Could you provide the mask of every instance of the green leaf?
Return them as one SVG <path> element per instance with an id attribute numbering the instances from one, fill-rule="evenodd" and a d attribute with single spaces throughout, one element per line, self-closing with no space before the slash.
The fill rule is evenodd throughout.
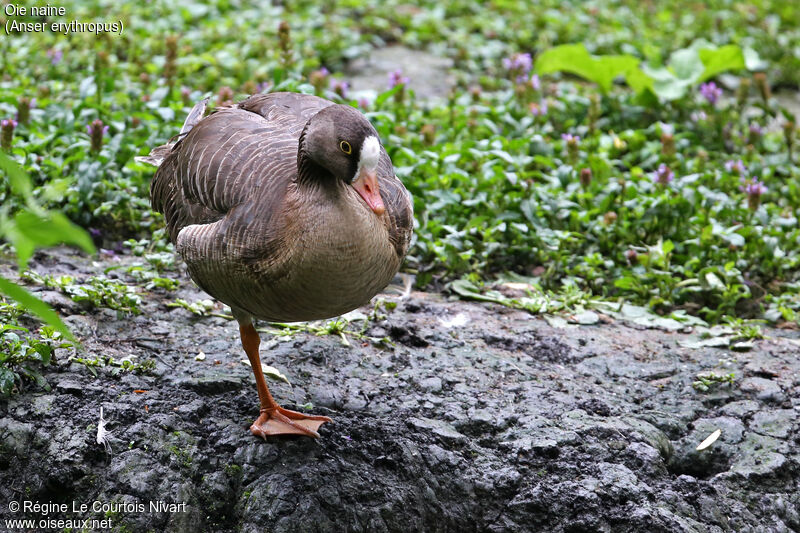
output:
<path id="1" fill-rule="evenodd" d="M 619 288 L 624 289 L 637 289 L 640 285 L 639 281 L 632 277 L 628 276 L 615 280 L 614 285 Z"/>
<path id="2" fill-rule="evenodd" d="M 373 106 L 377 109 L 385 102 L 403 88 L 403 84 L 399 84 L 394 87 L 390 89 L 379 94 L 376 98 Z"/>
<path id="3" fill-rule="evenodd" d="M 666 68 L 650 65 L 641 65 L 641 75 L 634 72 L 626 73 L 626 79 L 631 87 L 638 91 L 649 89 L 661 99 L 668 101 L 676 100 L 685 96 L 688 88 L 696 84 L 712 78 L 722 72 L 741 69 L 745 67 L 745 57 L 740 47 L 736 45 L 727 45 L 719 48 L 715 48 L 705 41 L 696 41 L 692 46 L 673 52 Z M 650 84 L 645 78 L 650 78 Z"/>
<path id="4" fill-rule="evenodd" d="M 574 325 L 570 325 L 567 320 L 563 318 L 558 316 L 548 315 L 543 315 L 544 319 L 547 321 L 550 326 L 555 328 L 562 329 L 571 328 L 569 327 L 575 328 L 578 326 Z"/>
<path id="5" fill-rule="evenodd" d="M 755 347 L 754 341 L 750 340 L 748 341 L 744 341 L 738 342 L 731 344 L 730 349 L 734 351 L 739 351 L 741 352 L 748 351 Z"/>
<path id="6" fill-rule="evenodd" d="M 753 49 L 749 47 L 745 47 L 743 50 L 743 56 L 746 68 L 751 71 L 765 71 L 768 67 L 768 63 L 760 58 L 759 54 Z"/>
<path id="7" fill-rule="evenodd" d="M 448 285 L 451 290 L 463 298 L 498 303 L 507 305 L 512 301 L 509 299 L 504 297 L 496 291 L 489 291 L 486 293 L 481 293 L 480 289 L 476 285 L 465 279 L 460 279 L 452 282 Z"/>
<path id="8" fill-rule="evenodd" d="M 641 93 L 647 90 L 653 91 L 653 86 L 654 80 L 639 68 L 633 68 L 625 73 L 625 78 L 628 85 L 637 93 Z"/>
<path id="9" fill-rule="evenodd" d="M 705 68 L 698 51 L 691 48 L 686 48 L 675 51 L 670 57 L 668 66 L 678 79 L 697 81 L 703 73 Z"/>
<path id="10" fill-rule="evenodd" d="M 724 291 L 725 285 L 716 274 L 712 272 L 706 273 L 704 278 L 705 282 L 710 289 Z"/>
<path id="11" fill-rule="evenodd" d="M 11 225 L 6 229 L 7 237 L 13 244 L 17 252 L 19 268 L 23 270 L 36 248 L 50 246 L 61 243 L 72 244 L 79 246 L 88 253 L 95 253 L 95 247 L 89 235 L 81 228 L 70 221 L 65 215 L 56 212 L 38 213 L 25 209 L 16 214 Z"/>
<path id="12" fill-rule="evenodd" d="M 9 182 L 13 191 L 24 198 L 28 202 L 30 207 L 22 210 L 15 215 L 11 222 L 3 228 L 5 236 L 15 247 L 20 269 L 24 269 L 35 249 L 60 243 L 75 244 L 79 246 L 89 253 L 95 253 L 95 248 L 90 237 L 85 231 L 68 220 L 65 215 L 55 212 L 44 212 L 33 203 L 31 183 L 27 175 L 17 163 L 4 154 L 0 152 L 0 167 L 9 175 Z"/>
<path id="13" fill-rule="evenodd" d="M 95 82 L 95 78 L 93 75 L 87 77 L 82 80 L 79 86 L 79 92 L 82 99 L 92 96 L 96 93 L 97 89 Z"/>
<path id="14" fill-rule="evenodd" d="M 14 387 L 15 379 L 15 374 L 10 370 L 4 367 L 0 367 L 0 394 L 5 395 L 9 395 Z"/>
<path id="15" fill-rule="evenodd" d="M 700 348 L 711 347 L 727 348 L 730 344 L 728 338 L 713 337 L 711 338 L 699 340 L 678 341 L 678 344 L 684 347 L 696 349 Z"/>
<path id="16" fill-rule="evenodd" d="M 693 84 L 693 80 L 689 79 L 680 79 L 666 67 L 655 68 L 644 64 L 641 68 L 643 73 L 652 79 L 652 84 L 651 89 L 660 99 L 668 101 L 676 100 L 681 98 L 685 95 L 687 88 Z"/>
<path id="17" fill-rule="evenodd" d="M 9 183 L 13 192 L 27 200 L 31 198 L 32 192 L 32 188 L 30 180 L 22 168 L 4 152 L 0 151 L 0 169 L 6 172 L 9 178 Z"/>
<path id="18" fill-rule="evenodd" d="M 291 384 L 287 377 L 276 368 L 262 363 L 261 365 L 263 374 L 268 377 L 277 380 L 283 381 L 291 386 Z M 247 366 L 251 366 L 250 361 L 246 359 L 242 359 L 241 362 Z"/>
<path id="19" fill-rule="evenodd" d="M 592 311 L 584 311 L 569 318 L 573 321 L 581 325 L 591 325 L 595 324 L 599 322 L 599 315 Z"/>
<path id="20" fill-rule="evenodd" d="M 57 313 L 47 304 L 34 296 L 22 287 L 0 276 L 0 293 L 4 294 L 24 307 L 27 311 L 32 313 L 66 337 L 71 340 L 75 340 L 75 338 Z"/>
<path id="21" fill-rule="evenodd" d="M 687 48 L 678 50 L 671 55 L 669 63 L 670 68 L 677 78 L 685 80 L 690 80 L 694 81 L 698 80 L 703 73 L 704 67 L 697 50 Z"/>
<path id="22" fill-rule="evenodd" d="M 701 82 L 714 77 L 719 73 L 731 70 L 739 70 L 745 68 L 745 59 L 741 48 L 736 45 L 727 45 L 717 49 L 701 49 L 698 53 L 703 65 L 705 69 L 698 81 Z"/>
<path id="23" fill-rule="evenodd" d="M 53 348 L 47 344 L 41 343 L 36 343 L 34 347 L 35 351 L 40 355 L 42 363 L 45 365 L 51 364 Z"/>
<path id="24" fill-rule="evenodd" d="M 571 44 L 554 47 L 544 52 L 537 57 L 535 67 L 536 73 L 543 74 L 561 71 L 571 73 L 598 84 L 603 92 L 608 92 L 615 77 L 624 74 L 638 66 L 640 60 L 630 55 L 620 55 L 594 56 L 590 55 L 583 44 Z"/>

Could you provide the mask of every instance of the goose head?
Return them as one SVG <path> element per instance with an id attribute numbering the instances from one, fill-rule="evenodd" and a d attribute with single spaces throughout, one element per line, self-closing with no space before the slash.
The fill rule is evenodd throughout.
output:
<path id="1" fill-rule="evenodd" d="M 298 166 L 301 180 L 323 179 L 328 175 L 353 187 L 372 211 L 379 216 L 385 212 L 386 208 L 380 195 L 377 174 L 377 169 L 381 153 L 381 146 L 377 132 L 367 119 L 356 109 L 345 105 L 332 105 L 320 111 L 309 120 L 301 136 L 298 151 Z"/>

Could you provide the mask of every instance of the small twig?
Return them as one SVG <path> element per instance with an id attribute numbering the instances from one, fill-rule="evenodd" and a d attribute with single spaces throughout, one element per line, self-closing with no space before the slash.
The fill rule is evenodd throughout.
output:
<path id="1" fill-rule="evenodd" d="M 155 338 L 137 337 L 132 338 L 122 339 L 118 339 L 98 338 L 97 341 L 105 343 L 117 343 L 121 342 L 130 343 L 135 343 L 144 341 L 155 342 L 163 341 L 163 338 Z"/>

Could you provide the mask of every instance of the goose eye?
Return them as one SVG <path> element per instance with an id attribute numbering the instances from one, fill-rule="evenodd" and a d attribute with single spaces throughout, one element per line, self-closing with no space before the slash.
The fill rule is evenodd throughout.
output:
<path id="1" fill-rule="evenodd" d="M 346 154 L 350 155 L 352 153 L 352 149 L 350 144 L 346 141 L 341 141 L 339 146 L 342 151 Z"/>

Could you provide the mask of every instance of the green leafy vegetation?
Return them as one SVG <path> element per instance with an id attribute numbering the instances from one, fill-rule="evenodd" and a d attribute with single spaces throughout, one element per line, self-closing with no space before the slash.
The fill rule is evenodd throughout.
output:
<path id="1" fill-rule="evenodd" d="M 711 372 L 701 373 L 696 376 L 697 379 L 691 384 L 698 392 L 708 392 L 722 385 L 727 385 L 732 386 L 735 381 L 735 373 L 723 374 L 719 374 L 713 371 Z"/>
<path id="2" fill-rule="evenodd" d="M 110 375 L 119 375 L 120 373 L 131 372 L 137 374 L 150 374 L 155 368 L 155 360 L 150 359 L 140 362 L 133 361 L 128 357 L 119 360 L 109 356 L 100 356 L 88 357 L 72 356 L 70 361 L 84 365 L 93 376 L 97 377 L 98 373 L 97 369 L 106 369 Z"/>
<path id="3" fill-rule="evenodd" d="M 21 270 L 25 268 L 35 250 L 62 242 L 76 245 L 91 253 L 96 249 L 87 233 L 65 218 L 62 214 L 42 208 L 34 196 L 30 179 L 17 163 L 0 151 L 0 168 L 3 172 L 3 180 L 0 184 L 6 189 L 6 195 L 10 200 L 18 202 L 17 210 L 12 215 L 13 203 L 9 202 L 0 206 L 0 237 L 12 243 L 16 252 L 17 264 Z M 21 287 L 0 276 L 0 295 L 4 295 L 16 302 L 24 309 L 33 314 L 66 337 L 72 339 L 72 335 L 58 315 L 46 304 Z"/>
<path id="4" fill-rule="evenodd" d="M 25 311 L 21 304 L 0 302 L 0 396 L 6 396 L 23 385 L 23 379 L 31 380 L 46 389 L 50 389 L 40 372 L 40 368 L 51 363 L 55 349 L 72 347 L 73 343 L 64 339 L 63 334 L 51 326 L 42 326 L 37 333 L 22 325 L 20 320 Z"/>
<path id="5" fill-rule="evenodd" d="M 372 324 L 385 319 L 397 307 L 397 302 L 389 301 L 382 298 L 378 298 L 369 314 L 361 313 L 358 309 L 335 319 L 302 323 L 287 323 L 269 322 L 267 328 L 259 328 L 258 331 L 270 334 L 279 340 L 290 340 L 298 333 L 308 333 L 320 336 L 330 335 L 339 337 L 343 346 L 351 346 L 350 339 L 354 339 L 359 342 L 367 342 L 377 345 L 393 345 L 389 336 L 379 337 L 368 335 L 367 331 Z M 360 327 L 355 326 L 360 322 Z"/>
<path id="6" fill-rule="evenodd" d="M 45 389 L 50 388 L 38 369 L 42 366 L 51 364 L 55 348 L 72 348 L 74 338 L 58 314 L 45 303 L 22 287 L 0 276 L 0 297 L 7 297 L 10 301 L 0 299 L 0 396 L 6 396 L 23 385 L 24 378 L 33 381 Z M 34 197 L 30 180 L 24 171 L 4 153 L 0 152 L 0 165 L 4 178 L 3 184 L 8 196 L 19 201 L 19 206 L 13 214 L 8 203 L 0 206 L 0 237 L 14 244 L 19 268 L 24 269 L 36 249 L 53 245 L 62 242 L 76 245 L 88 252 L 94 252 L 94 246 L 87 234 L 61 214 L 43 209 Z M 25 313 L 34 315 L 47 324 L 36 332 L 19 322 Z"/>
<path id="7" fill-rule="evenodd" d="M 87 279 L 85 283 L 76 283 L 74 278 L 70 276 L 63 276 L 41 275 L 28 271 L 22 274 L 23 279 L 56 289 L 67 295 L 75 302 L 84 303 L 92 308 L 103 307 L 126 313 L 140 314 L 139 305 L 142 299 L 136 292 L 134 288 L 124 283 L 104 277 L 94 276 Z"/>
<path id="8" fill-rule="evenodd" d="M 675 100 L 685 97 L 689 88 L 724 72 L 748 69 L 760 70 L 765 67 L 756 52 L 749 48 L 745 50 L 736 45 L 731 44 L 718 48 L 704 40 L 697 40 L 688 48 L 673 51 L 666 67 L 643 64 L 641 59 L 629 54 L 619 55 L 591 56 L 583 44 L 561 45 L 545 51 L 537 57 L 535 67 L 536 73 L 568 72 L 598 84 L 599 88 L 605 93 L 609 92 L 615 77 L 624 76 L 628 84 L 641 95 L 648 92 L 662 100 Z"/>
<path id="9" fill-rule="evenodd" d="M 183 299 L 178 298 L 173 302 L 167 304 L 167 307 L 180 307 L 185 309 L 198 316 L 214 316 L 227 319 L 232 320 L 233 316 L 229 314 L 217 312 L 218 305 L 212 299 L 205 299 L 194 302 L 189 302 Z"/>
<path id="10" fill-rule="evenodd" d="M 149 291 L 157 288 L 172 291 L 177 289 L 180 282 L 176 279 L 160 276 L 159 271 L 148 265 L 135 264 L 126 267 L 118 266 L 109 267 L 104 271 L 107 273 L 116 270 L 121 270 L 127 274 L 147 291 Z"/>
<path id="11" fill-rule="evenodd" d="M 153 170 L 133 160 L 174 136 L 193 103 L 210 94 L 212 108 L 260 91 L 290 90 L 314 93 L 362 108 L 377 128 L 399 175 L 415 198 L 416 236 L 405 267 L 423 288 L 449 287 L 463 297 L 481 298 L 538 312 L 576 315 L 596 311 L 638 314 L 640 309 L 680 323 L 720 323 L 728 319 L 762 318 L 772 323 L 799 323 L 800 295 L 797 211 L 800 203 L 796 124 L 772 90 L 797 88 L 800 78 L 800 21 L 791 2 L 761 0 L 747 4 L 726 2 L 536 2 L 349 2 L 322 5 L 303 1 L 267 6 L 222 0 L 180 4 L 65 2 L 70 17 L 84 21 L 123 20 L 123 35 L 62 35 L 49 32 L 14 34 L 3 39 L 0 119 L 4 119 L 3 149 L 32 176 L 30 185 L 8 170 L 0 183 L 6 239 L 23 265 L 35 246 L 65 241 L 88 249 L 92 243 L 71 230 L 82 225 L 100 246 L 141 256 L 144 262 L 121 273 L 149 290 L 176 286 L 163 272 L 175 269 L 173 251 L 163 233 L 162 218 L 149 210 L 148 189 Z M 454 85 L 444 97 L 427 101 L 415 96 L 409 73 L 393 73 L 390 90 L 349 94 L 345 70 L 350 61 L 393 43 L 450 58 Z M 99 279 L 82 284 L 82 297 L 93 305 L 135 312 L 138 301 L 115 281 Z M 525 289 L 517 294 L 495 293 L 511 274 L 524 277 Z M 213 314 L 213 310 L 177 299 L 176 304 L 199 314 Z M 330 334 L 345 334 L 347 325 L 321 326 Z M 29 198 L 52 211 L 46 217 L 29 205 Z M 53 230 L 36 230 L 45 221 Z"/>

